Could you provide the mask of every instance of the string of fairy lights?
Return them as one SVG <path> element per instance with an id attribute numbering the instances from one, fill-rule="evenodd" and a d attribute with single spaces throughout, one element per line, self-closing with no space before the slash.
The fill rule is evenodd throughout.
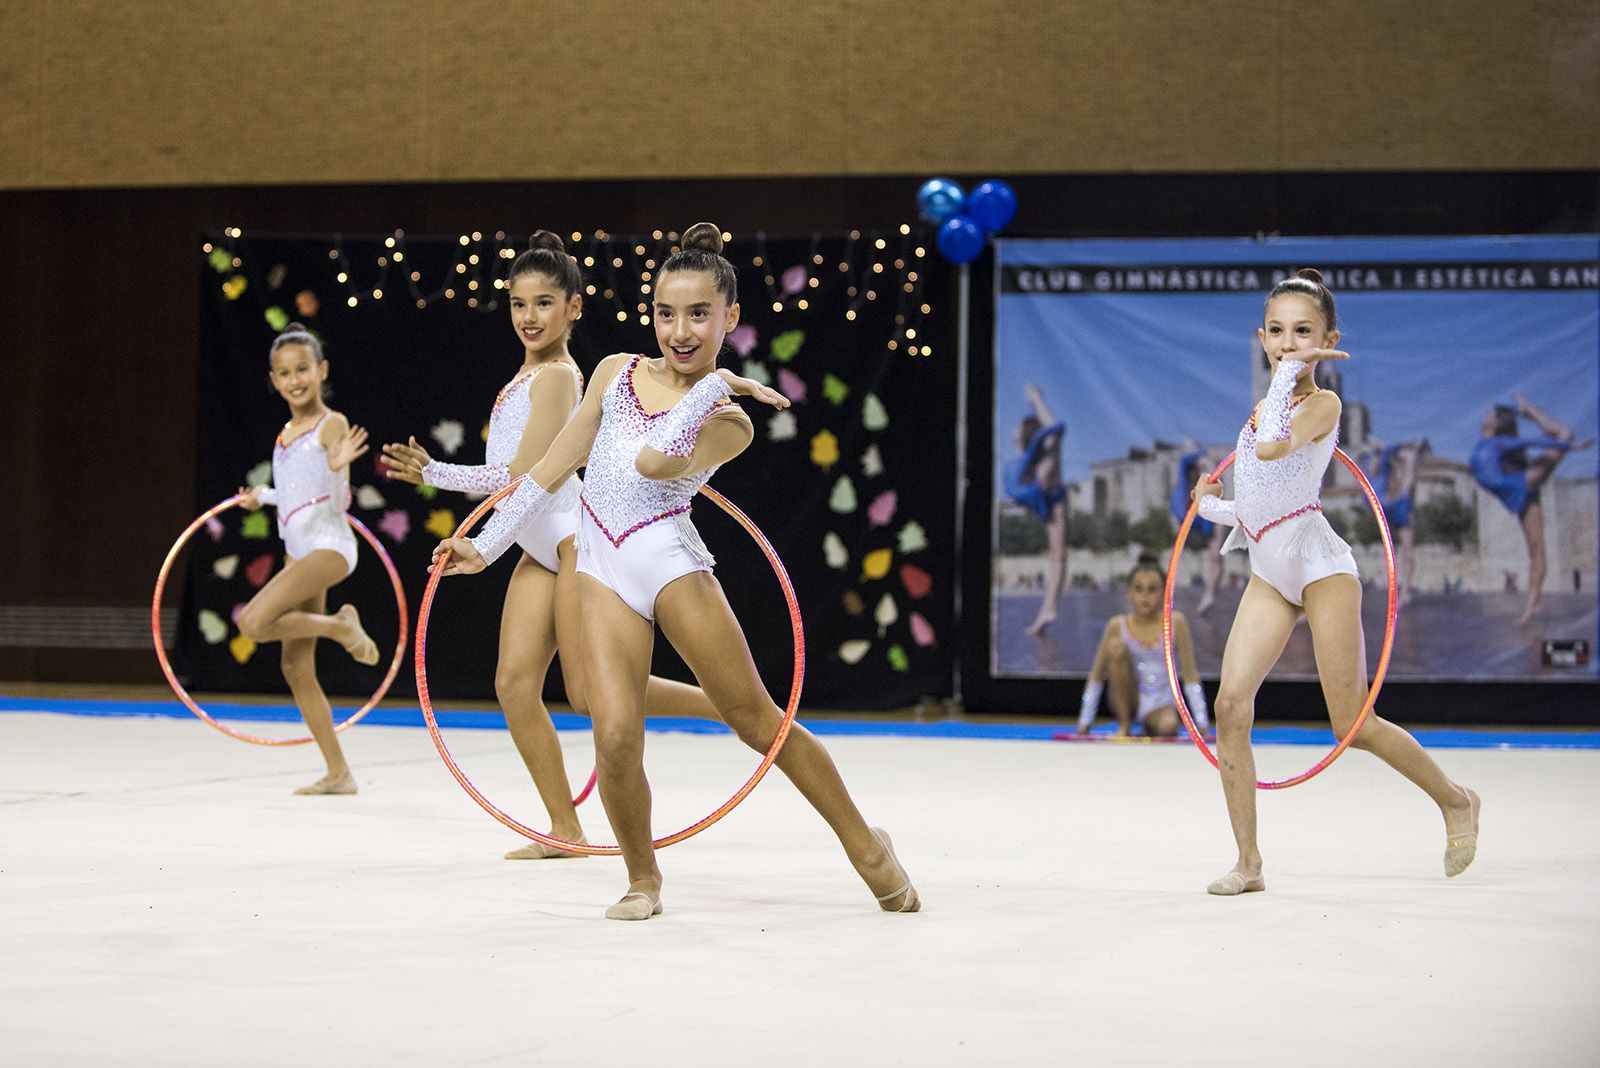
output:
<path id="1" fill-rule="evenodd" d="M 906 223 L 886 232 L 849 230 L 836 263 L 822 251 L 830 235 L 813 234 L 806 254 L 795 263 L 781 264 L 773 259 L 765 232 L 754 233 L 754 253 L 747 264 L 762 271 L 766 306 L 779 315 L 812 314 L 823 305 L 822 298 L 843 288 L 846 321 L 855 321 L 867 307 L 885 299 L 894 301 L 894 329 L 885 347 L 912 356 L 933 356 L 932 348 L 918 333 L 934 310 L 926 294 L 929 240 Z M 387 300 L 410 299 L 419 310 L 441 303 L 458 303 L 479 314 L 499 310 L 498 294 L 507 288 L 510 266 L 523 249 L 504 231 L 457 234 L 449 264 L 439 277 L 427 280 L 402 228 L 380 237 L 334 235 L 327 257 L 332 280 L 350 309 Z M 650 296 L 660 264 L 680 249 L 678 232 L 655 230 L 647 235 L 621 236 L 599 230 L 570 232 L 568 245 L 582 268 L 586 301 L 604 300 L 621 323 L 636 316 L 641 325 L 650 324 Z M 201 246 L 230 299 L 236 299 L 248 285 L 240 250 L 243 230 L 231 226 Z M 269 323 L 286 314 L 269 308 Z M 723 232 L 725 245 L 734 241 L 732 233 Z M 440 238 L 417 239 L 431 245 Z"/>

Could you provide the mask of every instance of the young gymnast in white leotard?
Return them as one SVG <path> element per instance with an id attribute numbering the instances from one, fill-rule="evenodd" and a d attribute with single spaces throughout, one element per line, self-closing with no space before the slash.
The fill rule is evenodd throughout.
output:
<path id="1" fill-rule="evenodd" d="M 1226 896 L 1265 889 L 1256 834 L 1256 773 L 1250 739 L 1255 693 L 1282 652 L 1302 612 L 1310 628 L 1320 678 L 1333 728 L 1341 737 L 1350 729 L 1364 704 L 1368 688 L 1360 610 L 1362 590 L 1352 554 L 1321 513 L 1320 485 L 1336 444 L 1341 406 L 1338 396 L 1315 385 L 1315 363 L 1349 356 L 1335 348 L 1339 339 L 1334 299 L 1316 270 L 1304 270 L 1272 288 L 1258 336 L 1274 372 L 1268 393 L 1239 434 L 1236 449 L 1234 500 L 1221 500 L 1221 486 L 1203 477 L 1196 487 L 1202 517 L 1235 527 L 1223 549 L 1246 547 L 1252 571 L 1227 642 L 1215 708 L 1221 777 L 1238 850 L 1236 867 L 1207 887 L 1210 893 Z M 1458 876 L 1474 860 L 1478 826 L 1479 796 L 1451 781 L 1410 733 L 1372 714 L 1351 744 L 1378 756 L 1427 793 L 1438 804 L 1446 824 L 1445 873 Z"/>
<path id="2" fill-rule="evenodd" d="M 324 405 L 322 390 L 329 371 L 319 340 L 298 323 L 290 324 L 274 341 L 270 356 L 271 384 L 289 405 L 291 418 L 279 434 L 273 452 L 273 485 L 240 490 L 246 510 L 274 505 L 287 562 L 244 607 L 237 620 L 242 633 L 258 643 L 281 642 L 281 670 L 327 766 L 325 777 L 295 792 L 301 794 L 353 794 L 358 789 L 333 729 L 331 707 L 315 673 L 315 645 L 317 638 L 333 638 L 361 664 L 377 664 L 378 648 L 362 627 L 355 607 L 347 603 L 332 615 L 326 613 L 326 591 L 352 573 L 356 562 L 356 539 L 344 515 L 350 499 L 348 465 L 367 451 L 366 432 Z"/>
<path id="3" fill-rule="evenodd" d="M 587 714 L 582 659 L 575 652 L 581 642 L 574 537 L 579 521 L 582 482 L 575 474 L 563 483 L 550 507 L 519 530 L 515 542 L 522 550 L 508 587 L 501 620 L 495 689 L 511 734 L 548 812 L 551 835 L 569 841 L 585 841 L 571 792 L 560 743 L 542 696 L 545 678 L 558 646 L 565 651 L 561 667 L 568 701 L 579 714 Z M 569 351 L 570 333 L 582 314 L 581 273 L 558 234 L 539 230 L 509 270 L 506 289 L 511 321 L 523 349 L 523 364 L 498 394 L 491 412 L 484 465 L 465 465 L 437 462 L 415 439 L 384 446 L 387 477 L 459 491 L 486 494 L 499 490 L 537 461 L 580 407 L 584 379 Z M 714 719 L 711 703 L 699 689 L 652 676 L 648 696 L 652 713 Z M 570 858 L 578 855 L 531 841 L 504 855 L 513 860 Z"/>
<path id="4" fill-rule="evenodd" d="M 728 396 L 735 392 L 781 408 L 788 402 L 774 390 L 714 367 L 725 336 L 739 321 L 734 270 L 721 255 L 720 230 L 700 223 L 683 236 L 683 249 L 664 263 L 653 295 L 658 358 L 616 354 L 602 362 L 581 408 L 517 492 L 475 539 L 447 539 L 435 555 L 451 554 L 445 573 L 472 573 L 506 549 L 525 519 L 549 507 L 570 474 L 587 461 L 578 566 L 583 600 L 583 648 L 596 736 L 601 795 L 628 869 L 629 889 L 605 914 L 612 919 L 643 920 L 660 913 L 662 877 L 651 842 L 651 796 L 643 767 L 645 687 L 656 623 L 682 655 L 723 717 L 747 745 L 764 752 L 775 736 L 782 715 L 761 683 L 741 630 L 711 572 L 712 561 L 687 518 L 692 495 L 720 465 L 743 451 L 753 439 L 753 425 Z M 811 734 L 795 724 L 777 763 L 835 831 L 855 868 L 886 911 L 916 912 L 921 901 L 894 854 L 888 836 L 863 820 L 825 749 Z"/>
<path id="5" fill-rule="evenodd" d="M 1117 737 L 1129 737 L 1135 725 L 1148 737 L 1174 737 L 1182 728 L 1166 670 L 1161 610 L 1165 576 L 1154 554 L 1142 554 L 1129 575 L 1127 589 L 1130 610 L 1108 620 L 1085 684 L 1077 729 L 1078 735 L 1087 735 L 1095 720 L 1101 696 L 1107 693 L 1118 720 Z M 1201 733 L 1209 732 L 1208 708 L 1198 673 L 1189 626 L 1182 612 L 1172 611 L 1173 636 L 1187 705 Z"/>

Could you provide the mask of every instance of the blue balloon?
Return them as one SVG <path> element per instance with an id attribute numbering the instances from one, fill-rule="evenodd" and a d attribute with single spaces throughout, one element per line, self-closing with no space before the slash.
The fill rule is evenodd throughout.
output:
<path id="1" fill-rule="evenodd" d="M 1017 210 L 1017 195 L 1009 184 L 1001 180 L 986 180 L 975 187 L 966 202 L 966 212 L 988 233 L 998 232 L 1013 220 Z"/>
<path id="2" fill-rule="evenodd" d="M 924 182 L 917 193 L 917 201 L 920 213 L 925 220 L 936 225 L 961 211 L 967 195 L 959 184 L 947 178 L 935 177 Z"/>
<path id="3" fill-rule="evenodd" d="M 984 248 L 985 240 L 984 232 L 972 218 L 964 214 L 958 214 L 946 220 L 937 231 L 937 246 L 946 259 L 957 264 L 967 263 L 977 257 Z"/>

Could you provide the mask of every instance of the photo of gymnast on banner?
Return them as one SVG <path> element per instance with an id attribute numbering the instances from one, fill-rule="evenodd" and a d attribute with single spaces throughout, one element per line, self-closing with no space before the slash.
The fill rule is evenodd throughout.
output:
<path id="1" fill-rule="evenodd" d="M 1256 337 L 1268 289 L 1300 267 L 1317 267 L 1336 298 L 1345 360 L 1318 365 L 1317 381 L 1342 399 L 1338 444 L 1361 468 L 1379 495 L 1394 542 L 1400 604 L 1390 678 L 1417 680 L 1593 679 L 1596 674 L 1600 400 L 1600 239 L 1589 235 L 1515 237 L 1001 241 L 997 251 L 991 674 L 996 677 L 1083 677 L 1108 619 L 1127 609 L 1127 578 L 1143 553 L 1166 567 L 1195 481 L 1224 461 L 1271 374 Z M 1174 605 L 1187 617 L 1201 674 L 1214 679 L 1249 568 L 1245 552 L 1220 553 L 1227 530 L 1196 519 L 1180 562 Z M 1363 622 L 1369 645 L 1384 633 L 1386 566 L 1378 525 L 1355 477 L 1334 462 L 1322 486 L 1323 513 L 1354 554 L 1364 587 Z M 1276 677 L 1316 677 L 1310 642 L 1304 625 L 1293 634 Z"/>

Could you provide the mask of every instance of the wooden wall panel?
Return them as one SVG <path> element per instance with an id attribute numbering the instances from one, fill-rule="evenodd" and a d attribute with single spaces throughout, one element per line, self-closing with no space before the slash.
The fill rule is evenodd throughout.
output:
<path id="1" fill-rule="evenodd" d="M 1600 1 L 1256 0 L 1216 3 L 975 0 L 654 0 L 557 6 L 464 0 L 219 3 L 188 0 L 7 0 L 0 24 L 0 188 L 545 179 L 994 173 L 1253 172 L 1348 170 L 1590 169 L 1600 164 Z"/>

